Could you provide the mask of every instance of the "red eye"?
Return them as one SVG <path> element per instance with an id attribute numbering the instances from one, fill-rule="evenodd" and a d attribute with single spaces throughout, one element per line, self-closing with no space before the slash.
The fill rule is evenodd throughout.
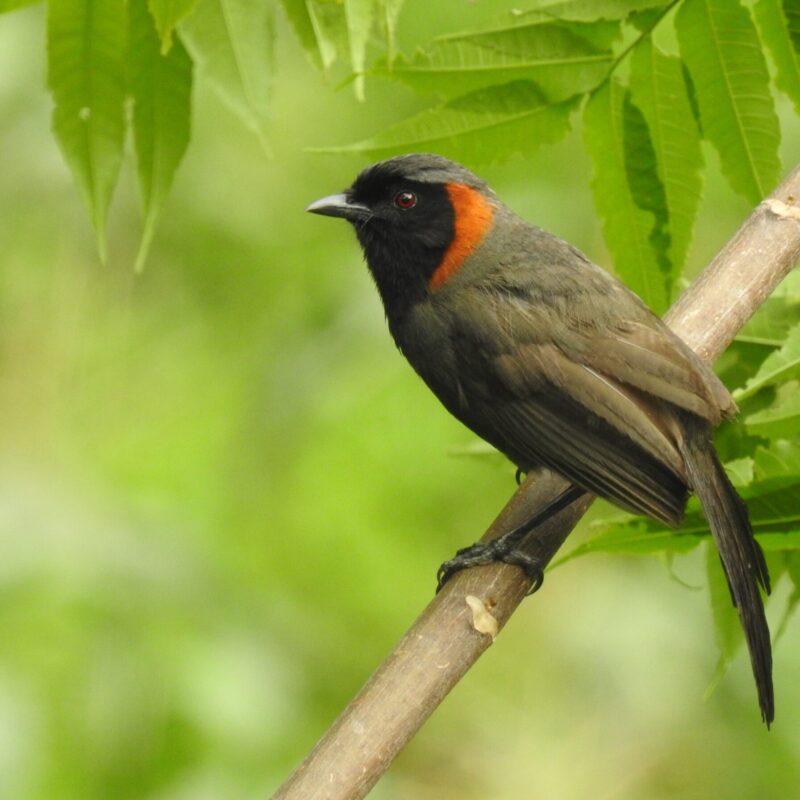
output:
<path id="1" fill-rule="evenodd" d="M 393 201 L 396 207 L 402 210 L 407 210 L 413 208 L 417 203 L 418 198 L 415 193 L 407 191 L 403 191 L 395 194 Z"/>

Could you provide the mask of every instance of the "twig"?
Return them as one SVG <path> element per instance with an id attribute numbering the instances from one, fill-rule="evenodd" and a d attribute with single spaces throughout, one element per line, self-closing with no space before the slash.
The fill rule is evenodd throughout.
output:
<path id="1" fill-rule="evenodd" d="M 299 767 L 276 793 L 273 800 L 357 800 L 363 798 L 440 702 L 491 643 L 525 595 L 530 585 L 519 568 L 496 563 L 459 572 L 432 601 Z M 711 363 L 724 351 L 744 324 L 791 269 L 800 253 L 800 165 L 767 200 L 760 204 L 726 246 L 669 311 L 665 319 L 701 357 Z M 546 473 L 525 479 L 483 538 L 490 539 L 525 520 L 553 499 L 568 485 L 561 477 Z M 544 563 L 549 562 L 592 501 L 584 496 L 536 530 L 526 547 Z"/>

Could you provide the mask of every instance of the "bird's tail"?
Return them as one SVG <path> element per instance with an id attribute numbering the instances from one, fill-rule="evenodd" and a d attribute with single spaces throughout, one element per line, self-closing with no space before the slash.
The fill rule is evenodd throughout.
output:
<path id="1" fill-rule="evenodd" d="M 754 537 L 746 506 L 731 484 L 718 458 L 711 440 L 711 429 L 706 421 L 686 413 L 685 437 L 681 445 L 691 487 L 698 496 L 720 555 L 734 604 L 738 611 L 748 647 L 758 693 L 762 717 L 768 727 L 774 718 L 774 702 L 770 635 L 759 586 L 769 595 L 770 589 L 769 575 L 761 548 Z"/>

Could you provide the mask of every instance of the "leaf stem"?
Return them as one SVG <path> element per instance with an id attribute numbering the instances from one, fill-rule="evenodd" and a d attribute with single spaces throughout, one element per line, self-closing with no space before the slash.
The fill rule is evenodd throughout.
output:
<path id="1" fill-rule="evenodd" d="M 650 36 L 655 28 L 658 26 L 665 17 L 681 0 L 672 0 L 654 19 L 651 24 L 636 37 L 614 60 L 611 64 L 607 75 L 603 82 L 604 83 L 609 80 L 618 66 L 645 38 Z"/>

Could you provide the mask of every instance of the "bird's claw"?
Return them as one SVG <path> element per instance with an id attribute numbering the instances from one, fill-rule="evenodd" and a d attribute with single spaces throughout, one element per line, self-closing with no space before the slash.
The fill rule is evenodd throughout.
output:
<path id="1" fill-rule="evenodd" d="M 543 583 L 544 573 L 541 565 L 538 559 L 522 550 L 515 548 L 508 550 L 495 546 L 495 542 L 485 543 L 479 542 L 468 547 L 458 550 L 455 557 L 442 563 L 437 572 L 437 594 L 455 573 L 470 567 L 496 562 L 501 562 L 515 565 L 520 567 L 531 581 L 531 586 L 526 594 L 530 595 L 537 591 Z"/>
<path id="2" fill-rule="evenodd" d="M 479 542 L 458 550 L 453 558 L 442 563 L 437 572 L 437 594 L 454 574 L 469 567 L 490 563 L 495 560 L 489 552 L 491 545 Z"/>

